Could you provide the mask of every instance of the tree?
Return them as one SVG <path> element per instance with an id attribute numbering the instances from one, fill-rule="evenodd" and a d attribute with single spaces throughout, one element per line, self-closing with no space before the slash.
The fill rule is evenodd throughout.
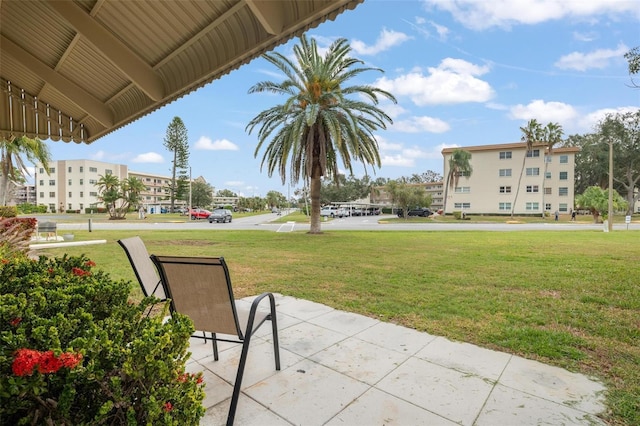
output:
<path id="1" fill-rule="evenodd" d="M 545 205 L 544 201 L 545 187 L 546 176 L 548 168 L 548 165 L 554 146 L 562 141 L 563 131 L 562 126 L 557 123 L 548 123 L 542 130 L 542 139 L 547 145 L 546 153 L 544 156 L 544 173 L 542 177 L 542 217 L 545 218 Z"/>
<path id="2" fill-rule="evenodd" d="M 192 195 L 191 194 L 193 206 L 210 206 L 213 201 L 213 189 L 210 184 L 202 180 L 196 179 L 192 184 L 192 189 L 191 187 Z"/>
<path id="3" fill-rule="evenodd" d="M 614 115 L 608 114 L 605 119 L 600 122 L 597 127 L 601 136 L 601 141 L 607 142 L 612 141 L 614 150 L 614 171 L 613 176 L 615 183 L 614 188 L 618 187 L 625 193 L 628 206 L 627 214 L 631 214 L 635 203 L 639 199 L 640 195 L 636 192 L 640 179 L 640 109 L 634 112 L 620 113 Z"/>
<path id="4" fill-rule="evenodd" d="M 447 181 L 445 184 L 445 190 L 443 204 L 443 215 L 446 215 L 446 206 L 449 188 L 455 188 L 458 184 L 460 176 L 470 176 L 472 172 L 472 167 L 470 163 L 472 156 L 471 152 L 461 149 L 455 149 L 452 153 L 449 159 L 449 169 L 447 175 Z"/>
<path id="5" fill-rule="evenodd" d="M 640 45 L 632 49 L 623 56 L 628 60 L 628 69 L 630 75 L 634 75 L 640 73 Z M 640 88 L 640 85 L 638 85 L 632 80 L 632 86 L 636 88 Z"/>
<path id="6" fill-rule="evenodd" d="M 576 153 L 575 160 L 575 194 L 583 193 L 589 186 L 598 186 L 605 189 L 608 184 L 608 145 L 602 142 L 600 135 L 594 133 L 583 135 L 570 135 L 564 142 L 562 146 L 579 147 L 580 151 Z"/>
<path id="7" fill-rule="evenodd" d="M 401 180 L 389 181 L 385 186 L 385 190 L 391 197 L 393 204 L 402 209 L 403 213 L 403 218 L 407 219 L 410 207 L 419 206 L 423 207 L 424 206 L 429 207 L 431 204 L 431 196 L 426 194 L 426 190 L 422 187 L 408 184 L 405 179 L 399 179 Z"/>
<path id="8" fill-rule="evenodd" d="M 98 197 L 105 205 L 109 213 L 110 220 L 119 219 L 125 219 L 130 207 L 134 206 L 140 203 L 141 199 L 140 193 L 146 189 L 146 187 L 143 182 L 137 178 L 133 177 L 127 178 L 120 180 L 116 175 L 108 174 L 99 178 L 97 185 L 99 194 Z"/>
<path id="9" fill-rule="evenodd" d="M 173 155 L 171 173 L 171 180 L 169 184 L 170 211 L 174 211 L 175 200 L 185 196 L 180 192 L 184 190 L 184 186 L 179 183 L 180 179 L 184 180 L 186 178 L 188 183 L 187 169 L 189 166 L 189 152 L 187 130 L 181 118 L 176 116 L 172 121 L 167 128 L 164 143 L 165 148 L 170 151 Z"/>
<path id="10" fill-rule="evenodd" d="M 594 222 L 598 223 L 599 216 L 606 216 L 606 212 L 608 211 L 608 200 L 609 202 L 608 190 L 605 190 L 597 186 L 591 186 L 585 190 L 585 192 L 577 196 L 575 202 L 577 208 L 590 211 L 594 218 Z M 613 193 L 613 210 L 615 211 L 627 208 L 627 203 L 615 190 Z"/>
<path id="11" fill-rule="evenodd" d="M 39 164 L 48 171 L 48 164 L 51 159 L 50 153 L 47 145 L 39 139 L 32 139 L 24 136 L 7 139 L 0 139 L 0 205 L 6 206 L 10 198 L 11 186 L 17 184 L 23 184 L 26 180 L 26 176 L 30 176 L 25 158 L 32 163 Z"/>
<path id="12" fill-rule="evenodd" d="M 277 208 L 283 207 L 285 206 L 287 201 L 285 196 L 279 192 L 277 191 L 272 191 L 274 190 L 267 192 L 266 197 L 267 203 L 270 208 L 279 207 Z"/>
<path id="13" fill-rule="evenodd" d="M 234 192 L 228 189 L 222 189 L 217 191 L 217 195 L 215 196 L 222 197 L 237 197 L 237 194 Z"/>
<path id="14" fill-rule="evenodd" d="M 387 123 L 392 123 L 392 119 L 378 107 L 380 95 L 396 103 L 396 99 L 387 91 L 368 85 L 346 85 L 350 80 L 369 70 L 383 71 L 377 68 L 359 67 L 363 62 L 349 56 L 351 49 L 347 40 L 342 38 L 335 41 L 323 56 L 319 55 L 316 41 L 301 35 L 299 44 L 293 47 L 297 64 L 286 56 L 277 52 L 265 53 L 263 57 L 286 75 L 282 82 L 260 82 L 250 88 L 249 93 L 268 92 L 287 96 L 284 103 L 261 112 L 248 123 L 247 130 L 249 134 L 259 125 L 258 140 L 255 157 L 265 145 L 261 168 L 266 165 L 269 177 L 277 171 L 285 184 L 288 167 L 291 181 L 294 186 L 301 178 L 310 182 L 311 212 L 310 234 L 321 234 L 320 206 L 321 177 L 337 178 L 339 172 L 338 161 L 342 159 L 342 165 L 352 175 L 352 160 L 380 167 L 378 144 L 372 132 L 386 128 Z"/>
<path id="15" fill-rule="evenodd" d="M 519 193 L 522 176 L 525 168 L 526 158 L 530 155 L 534 142 L 543 140 L 543 129 L 540 123 L 538 123 L 536 119 L 531 119 L 525 127 L 520 127 L 522 134 L 521 140 L 525 143 L 526 149 L 523 158 L 522 166 L 518 181 L 511 212 L 511 218 L 513 218 L 517 200 Z"/>
<path id="16" fill-rule="evenodd" d="M 413 174 L 409 179 L 408 177 L 408 182 L 413 183 L 425 183 L 442 182 L 442 176 L 438 173 L 431 170 L 427 170 L 427 171 L 421 174 Z"/>

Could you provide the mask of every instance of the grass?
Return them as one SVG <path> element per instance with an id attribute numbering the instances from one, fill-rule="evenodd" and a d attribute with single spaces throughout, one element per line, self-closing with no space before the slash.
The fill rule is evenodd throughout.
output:
<path id="1" fill-rule="evenodd" d="M 47 250 L 48 255 L 86 254 L 115 279 L 136 280 L 123 251 L 115 242 L 119 238 L 140 234 L 152 253 L 181 255 L 214 256 L 223 255 L 229 263 L 235 292 L 241 297 L 271 291 L 314 301 L 453 339 L 519 355 L 600 378 L 608 388 L 606 421 L 619 425 L 640 425 L 640 251 L 637 230 L 606 233 L 600 231 L 536 232 L 365 232 L 359 231 L 329 232 L 314 236 L 303 233 L 276 233 L 264 231 L 227 231 L 213 228 L 211 232 L 189 231 L 75 231 L 75 240 L 106 239 L 108 244 Z M 131 284 L 139 296 L 137 284 Z"/>

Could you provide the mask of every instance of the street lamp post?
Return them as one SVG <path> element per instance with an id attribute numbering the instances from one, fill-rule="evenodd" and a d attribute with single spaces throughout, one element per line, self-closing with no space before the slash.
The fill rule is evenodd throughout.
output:
<path id="1" fill-rule="evenodd" d="M 190 165 L 189 167 L 189 204 L 188 208 L 190 212 L 192 208 L 192 169 Z"/>

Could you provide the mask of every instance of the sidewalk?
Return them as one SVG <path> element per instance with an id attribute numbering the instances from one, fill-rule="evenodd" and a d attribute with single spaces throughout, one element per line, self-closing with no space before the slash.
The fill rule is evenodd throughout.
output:
<path id="1" fill-rule="evenodd" d="M 252 340 L 236 416 L 235 425 L 478 425 L 605 425 L 595 414 L 605 411 L 602 385 L 581 375 L 516 356 L 446 339 L 300 299 L 276 295 L 282 369 L 275 372 L 270 324 L 263 325 Z M 187 371 L 204 371 L 207 412 L 200 425 L 225 425 L 241 345 L 220 343 L 220 361 L 213 361 L 211 344 L 192 338 L 191 357 Z"/>

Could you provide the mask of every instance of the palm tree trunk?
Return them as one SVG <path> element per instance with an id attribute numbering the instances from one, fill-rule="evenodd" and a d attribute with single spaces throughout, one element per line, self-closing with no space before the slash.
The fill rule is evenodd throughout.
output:
<path id="1" fill-rule="evenodd" d="M 443 209 L 442 216 L 446 216 L 446 208 L 447 202 L 448 192 L 450 177 L 450 172 L 447 176 L 446 182 L 444 190 L 443 207 Z"/>
<path id="2" fill-rule="evenodd" d="M 528 148 L 525 152 L 524 156 L 521 170 L 517 186 L 513 204 L 512 206 L 511 215 L 512 220 L 513 218 L 517 200 L 520 188 L 521 181 L 523 173 L 525 168 L 525 164 L 527 156 Z"/>
<path id="3" fill-rule="evenodd" d="M 320 199 L 321 181 L 320 177 L 312 177 L 310 180 L 311 213 L 310 234 L 321 234 L 320 209 Z"/>

